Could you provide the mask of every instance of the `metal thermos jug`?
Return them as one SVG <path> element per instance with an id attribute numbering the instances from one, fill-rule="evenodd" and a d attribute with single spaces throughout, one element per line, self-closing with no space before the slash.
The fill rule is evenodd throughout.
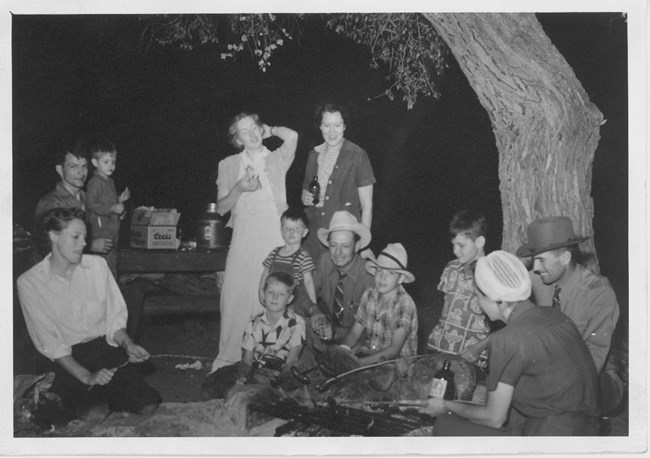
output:
<path id="1" fill-rule="evenodd" d="M 210 250 L 227 247 L 226 240 L 225 225 L 221 217 L 217 212 L 217 207 L 216 203 L 209 203 L 207 206 L 206 212 L 202 217 L 199 222 L 197 233 L 197 248 L 201 250 Z"/>

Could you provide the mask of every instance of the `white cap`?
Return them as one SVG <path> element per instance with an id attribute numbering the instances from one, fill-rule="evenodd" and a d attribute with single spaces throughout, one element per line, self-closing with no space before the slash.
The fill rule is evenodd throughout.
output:
<path id="1" fill-rule="evenodd" d="M 515 256 L 505 251 L 497 250 L 477 260 L 475 271 L 475 280 L 477 285 L 484 294 L 490 299 L 494 301 L 516 302 L 529 298 L 531 293 L 531 282 L 528 271 L 522 262 Z"/>

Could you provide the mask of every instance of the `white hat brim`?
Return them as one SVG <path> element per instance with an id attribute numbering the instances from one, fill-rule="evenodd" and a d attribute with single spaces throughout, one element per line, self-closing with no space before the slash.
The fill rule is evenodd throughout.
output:
<path id="1" fill-rule="evenodd" d="M 360 250 L 366 247 L 370 244 L 371 238 L 371 232 L 366 226 L 361 223 L 356 223 L 354 224 L 342 224 L 338 226 L 327 228 L 322 228 L 318 229 L 317 234 L 319 240 L 324 246 L 328 246 L 328 237 L 331 232 L 342 231 L 351 231 L 359 235 L 360 239 Z"/>
<path id="2" fill-rule="evenodd" d="M 404 283 L 411 283 L 415 281 L 415 276 L 410 272 L 406 270 L 402 269 L 383 266 L 371 259 L 367 261 L 365 267 L 367 272 L 374 276 L 378 267 L 383 269 L 388 270 L 395 272 L 400 273 L 405 276 Z"/>

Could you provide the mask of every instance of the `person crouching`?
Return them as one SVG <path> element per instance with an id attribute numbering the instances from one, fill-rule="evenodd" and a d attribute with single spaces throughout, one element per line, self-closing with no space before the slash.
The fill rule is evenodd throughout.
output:
<path id="1" fill-rule="evenodd" d="M 474 405 L 434 398 L 421 411 L 430 415 L 437 416 L 446 412 L 455 414 L 477 424 L 499 429 L 509 420 L 510 434 L 569 436 L 597 435 L 598 427 L 597 373 L 592 359 L 573 321 L 558 310 L 550 307 L 537 307 L 530 301 L 531 283 L 527 269 L 517 257 L 504 251 L 495 251 L 477 261 L 475 272 L 476 289 L 481 307 L 492 320 L 502 320 L 507 326 L 492 334 L 489 343 L 489 373 L 486 383 L 488 393 L 486 405 Z M 467 435 L 477 435 L 471 429 L 456 427 Z M 444 424 L 450 417 L 444 414 L 435 425 Z"/>
<path id="2" fill-rule="evenodd" d="M 146 349 L 135 343 L 126 332 L 127 307 L 116 282 L 105 260 L 99 256 L 83 254 L 86 243 L 86 228 L 84 211 L 72 208 L 53 208 L 44 213 L 41 221 L 42 235 L 51 252 L 41 261 L 17 279 L 18 294 L 29 333 L 37 350 L 51 361 L 51 369 L 56 375 L 50 391 L 60 397 L 64 410 L 63 420 L 87 415 L 108 405 L 109 411 L 125 411 L 151 415 L 162 401 L 160 394 L 146 383 L 131 363 L 139 363 L 151 357 Z"/>

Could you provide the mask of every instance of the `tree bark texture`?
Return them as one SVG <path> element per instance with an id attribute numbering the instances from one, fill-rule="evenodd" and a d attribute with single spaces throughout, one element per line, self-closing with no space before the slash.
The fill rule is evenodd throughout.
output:
<path id="1" fill-rule="evenodd" d="M 446 14 L 423 13 L 448 45 L 490 118 L 499 154 L 499 172 L 503 217 L 503 249 L 513 253 L 526 239 L 526 226 L 539 217 L 562 215 L 571 217 L 577 234 L 592 236 L 586 243 L 592 258 L 590 268 L 598 269 L 592 226 L 594 210 L 591 194 L 592 166 L 603 120 L 602 114 L 589 98 L 569 65 L 550 40 L 533 14 L 495 13 L 460 13 Z"/>

